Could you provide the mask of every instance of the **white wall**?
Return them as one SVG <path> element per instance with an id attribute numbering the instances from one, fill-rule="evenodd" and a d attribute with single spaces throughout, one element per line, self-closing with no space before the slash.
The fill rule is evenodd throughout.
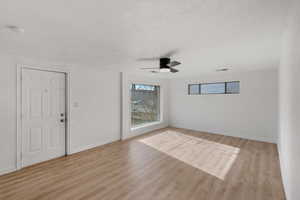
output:
<path id="1" fill-rule="evenodd" d="M 126 139 L 132 137 L 151 131 L 159 128 L 163 128 L 168 126 L 168 116 L 169 118 L 168 111 L 168 81 L 163 79 L 158 79 L 154 77 L 153 78 L 149 77 L 137 76 L 130 74 L 123 73 L 122 78 L 122 87 L 123 85 L 122 93 L 122 139 Z M 161 120 L 160 122 L 149 125 L 135 129 L 131 129 L 130 112 L 130 85 L 133 83 L 149 84 L 160 85 L 161 96 L 161 104 L 160 102 L 161 110 Z"/>
<path id="2" fill-rule="evenodd" d="M 70 111 L 71 115 L 69 119 L 71 135 L 71 140 L 70 149 L 72 153 L 120 139 L 120 74 L 117 72 L 111 72 L 99 70 L 95 67 L 77 66 L 68 66 L 64 68 L 70 71 L 71 81 L 70 89 L 71 107 Z M 37 66 L 53 67 L 54 65 L 65 66 L 64 64 L 51 63 L 51 62 L 20 58 L 12 56 L 2 55 L 0 57 L 0 111 L 0 123 L 1 128 L 0 137 L 0 174 L 11 171 L 16 170 L 16 83 L 17 77 L 16 64 L 23 64 Z M 76 101 L 79 107 L 72 107 Z"/>
<path id="3" fill-rule="evenodd" d="M 300 82 L 299 84 L 300 76 L 300 1 L 294 1 L 285 34 L 284 33 L 283 48 L 280 69 L 279 85 L 280 93 L 279 104 L 280 116 L 279 120 L 280 124 L 279 133 L 279 142 L 278 140 L 281 165 L 281 169 L 285 188 L 286 195 L 288 200 L 299 200 L 300 198 L 300 139 Z"/>
<path id="4" fill-rule="evenodd" d="M 169 84 L 169 96 L 170 102 L 169 107 L 170 113 L 169 120 L 171 126 L 227 135 L 270 142 L 276 142 L 277 138 L 277 70 L 271 68 L 270 70 L 256 71 L 235 74 L 227 73 L 216 73 L 215 75 L 198 77 L 189 79 L 179 79 L 171 80 Z M 214 95 L 188 95 L 188 83 L 195 83 L 218 82 L 220 81 L 240 81 L 240 94 L 222 95 L 218 94 Z"/>
<path id="5" fill-rule="evenodd" d="M 120 130 L 120 112 L 121 105 L 120 98 L 121 94 L 120 79 L 120 73 L 104 71 L 95 68 L 89 69 L 82 67 L 78 67 L 71 71 L 71 128 L 71 152 L 73 153 L 93 147 L 119 140 L 121 135 Z M 80 105 L 77 107 L 72 107 L 75 101 Z"/>
<path id="6" fill-rule="evenodd" d="M 0 174 L 9 171 L 16 169 L 16 69 L 14 65 L 12 60 L 6 57 L 1 56 L 0 61 L 0 66 L 1 70 L 0 77 L 0 89 L 1 93 L 0 98 L 0 118 L 1 128 L 0 137 L 1 135 L 0 142 Z"/>

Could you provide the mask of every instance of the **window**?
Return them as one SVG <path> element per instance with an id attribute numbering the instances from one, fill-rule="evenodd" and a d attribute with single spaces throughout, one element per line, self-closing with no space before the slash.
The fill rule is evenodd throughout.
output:
<path id="1" fill-rule="evenodd" d="M 224 94 L 225 92 L 225 83 L 209 83 L 207 84 L 200 84 L 201 88 L 201 94 Z"/>
<path id="2" fill-rule="evenodd" d="M 239 94 L 240 90 L 240 86 L 239 81 L 235 81 L 233 82 L 227 82 L 226 85 L 226 93 L 231 94 Z"/>
<path id="3" fill-rule="evenodd" d="M 190 84 L 189 87 L 189 93 L 190 95 L 199 94 L 200 90 L 200 85 L 198 84 Z"/>
<path id="4" fill-rule="evenodd" d="M 135 127 L 143 125 L 149 123 L 160 121 L 160 86 L 154 85 L 136 84 L 132 84 L 131 87 L 131 127 Z"/>
<path id="5" fill-rule="evenodd" d="M 193 84 L 189 84 L 188 87 L 188 93 L 189 95 L 206 94 L 239 94 L 240 92 L 240 82 L 238 81 L 233 81 L 231 82 L 227 82 L 211 83 Z"/>

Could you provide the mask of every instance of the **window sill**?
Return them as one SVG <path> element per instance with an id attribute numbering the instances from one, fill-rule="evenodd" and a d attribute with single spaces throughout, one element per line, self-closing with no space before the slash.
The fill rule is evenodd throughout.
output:
<path id="1" fill-rule="evenodd" d="M 144 128 L 150 127 L 151 126 L 158 125 L 162 123 L 162 121 L 156 121 L 158 122 L 154 122 L 140 125 L 135 127 L 131 127 L 131 129 L 129 130 L 133 131 L 138 130 Z"/>

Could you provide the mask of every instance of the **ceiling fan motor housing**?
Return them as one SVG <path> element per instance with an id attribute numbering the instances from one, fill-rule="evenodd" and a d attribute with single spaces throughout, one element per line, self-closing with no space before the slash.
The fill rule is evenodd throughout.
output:
<path id="1" fill-rule="evenodd" d="M 170 63 L 170 58 L 160 58 L 160 68 L 169 68 L 168 64 Z"/>

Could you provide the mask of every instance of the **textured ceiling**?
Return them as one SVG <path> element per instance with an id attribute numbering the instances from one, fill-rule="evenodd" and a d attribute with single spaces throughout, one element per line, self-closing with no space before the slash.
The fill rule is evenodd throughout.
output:
<path id="1" fill-rule="evenodd" d="M 157 66 L 157 62 L 137 62 L 136 59 L 143 57 L 159 56 L 171 50 L 179 50 L 174 58 L 184 63 L 178 67 L 182 71 L 176 75 L 181 76 L 200 73 L 213 72 L 217 67 L 231 66 L 232 70 L 247 70 L 270 67 L 276 67 L 279 59 L 281 36 L 289 3 L 287 0 L 155 0 L 61 0 L 28 0 L 24 1 L 16 0 L 2 0 L 0 10 L 0 26 L 2 27 L 8 24 L 18 25 L 25 29 L 24 34 L 17 34 L 4 29 L 0 29 L 0 52 L 21 56 L 43 59 L 72 64 L 90 65 L 101 68 L 114 68 L 118 70 L 129 70 L 134 71 L 140 67 L 146 67 Z"/>

